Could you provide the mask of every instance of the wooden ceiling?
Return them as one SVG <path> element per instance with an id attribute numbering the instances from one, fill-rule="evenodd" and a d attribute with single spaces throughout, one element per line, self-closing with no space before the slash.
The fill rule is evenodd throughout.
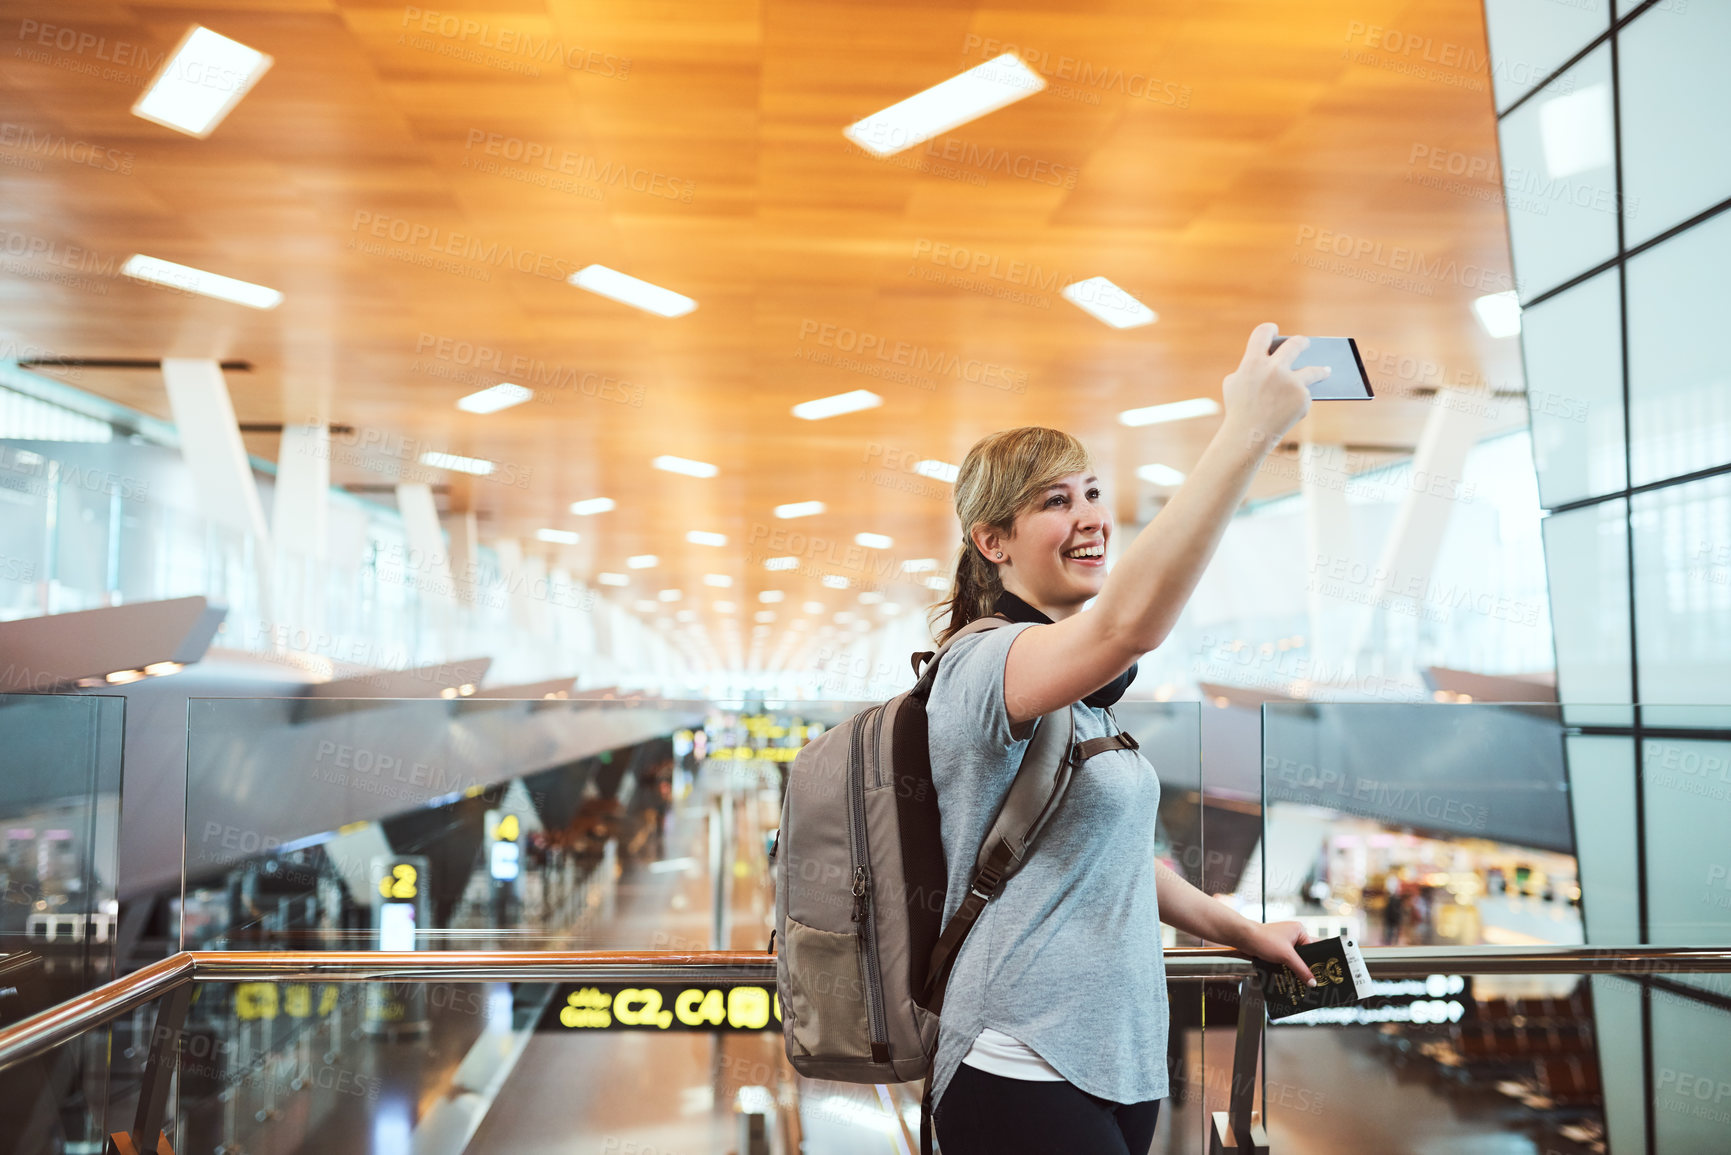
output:
<path id="1" fill-rule="evenodd" d="M 1320 405 L 1296 435 L 1396 451 L 1414 444 L 1437 383 L 1520 388 L 1517 343 L 1485 337 L 1469 305 L 1507 283 L 1508 261 L 1480 0 L 1090 0 L 910 4 L 713 0 L 496 0 L 460 9 L 319 0 L 182 3 L 15 0 L 6 5 L 0 83 L 0 341 L 57 356 L 243 358 L 256 368 L 228 377 L 241 422 L 329 420 L 358 430 L 332 470 L 336 484 L 384 484 L 423 447 L 495 460 L 510 482 L 441 475 L 453 507 L 481 513 L 484 539 L 518 537 L 588 579 L 638 553 L 662 557 L 622 598 L 665 587 L 752 604 L 765 587 L 847 608 L 873 570 L 820 554 L 800 573 L 765 572 L 776 529 L 847 543 L 860 531 L 889 535 L 892 558 L 950 557 L 958 539 L 946 486 L 907 471 L 920 458 L 956 461 L 983 432 L 1032 422 L 1068 427 L 1090 444 L 1125 521 L 1148 507 L 1137 465 L 1192 466 L 1217 419 L 1127 430 L 1119 410 L 1213 394 L 1259 320 L 1296 332 L 1355 335 L 1370 353 L 1379 401 Z M 1050 81 L 1048 90 L 888 161 L 845 141 L 842 127 L 1007 49 L 1020 51 Z M 274 56 L 274 68 L 205 141 L 130 115 L 159 60 L 195 21 Z M 267 313 L 131 282 L 117 266 L 137 251 L 281 289 L 286 301 Z M 563 275 L 596 261 L 698 299 L 696 313 L 664 320 L 574 289 Z M 1118 332 L 1067 303 L 1059 286 L 1105 275 L 1160 313 L 1157 325 Z M 167 398 L 155 374 L 84 371 L 77 384 L 162 417 Z M 814 423 L 790 416 L 794 403 L 862 387 L 883 395 L 882 408 Z M 492 416 L 458 412 L 456 398 L 504 379 L 537 389 L 536 401 Z M 648 467 L 659 453 L 714 462 L 718 478 L 695 480 Z M 771 507 L 813 499 L 829 506 L 820 517 L 778 523 Z M 595 495 L 615 498 L 615 512 L 576 519 L 566 506 Z M 1258 483 L 1258 497 L 1295 487 L 1290 460 Z M 540 527 L 579 530 L 576 547 L 536 545 Z M 909 609 L 930 595 L 906 579 L 889 592 Z M 916 364 L 845 351 L 866 338 Z M 686 543 L 692 529 L 728 534 L 723 550 Z M 819 585 L 823 569 L 855 579 L 845 594 Z M 731 574 L 732 591 L 706 590 L 704 573 Z M 275 437 L 252 436 L 250 449 L 274 458 Z M 1523 408 L 1503 402 L 1500 423 L 1524 421 Z"/>

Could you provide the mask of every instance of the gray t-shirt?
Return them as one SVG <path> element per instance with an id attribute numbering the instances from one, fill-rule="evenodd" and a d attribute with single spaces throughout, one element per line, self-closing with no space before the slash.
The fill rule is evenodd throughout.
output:
<path id="1" fill-rule="evenodd" d="M 1091 758 L 1077 776 L 1023 867 L 986 906 L 955 961 L 943 1007 L 934 1085 L 934 1105 L 982 1029 L 990 1026 L 1026 1044 L 1076 1087 L 1112 1102 L 1134 1103 L 1168 1096 L 1167 1053 L 1169 1015 L 1156 892 L 1156 820 L 1160 791 L 1157 774 L 1138 751 L 1111 750 Z M 947 865 L 946 924 L 966 893 L 979 847 L 1013 780 L 1027 742 L 1013 740 L 1004 703 L 1004 667 L 1011 644 L 1027 622 L 966 636 L 944 655 L 928 701 L 929 743 Z M 1077 740 L 1117 733 L 1104 710 L 1077 704 L 1074 712 Z"/>

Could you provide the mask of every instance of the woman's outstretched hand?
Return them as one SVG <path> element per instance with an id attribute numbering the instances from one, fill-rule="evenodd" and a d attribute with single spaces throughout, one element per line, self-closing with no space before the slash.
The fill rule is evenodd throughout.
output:
<path id="1" fill-rule="evenodd" d="M 1307 986 L 1316 986 L 1316 981 L 1308 966 L 1294 948 L 1310 941 L 1301 923 L 1293 920 L 1275 923 L 1251 923 L 1236 946 L 1241 951 L 1263 961 L 1278 965 L 1286 965 Z"/>
<path id="2" fill-rule="evenodd" d="M 1303 335 L 1288 338 L 1271 354 L 1269 348 L 1278 331 L 1275 323 L 1267 322 L 1257 325 L 1250 336 L 1240 366 L 1223 380 L 1222 395 L 1228 421 L 1236 423 L 1245 434 L 1265 449 L 1271 449 L 1291 427 L 1307 414 L 1310 404 L 1310 386 L 1327 377 L 1330 371 L 1323 367 L 1292 368 L 1292 363 L 1310 343 Z"/>

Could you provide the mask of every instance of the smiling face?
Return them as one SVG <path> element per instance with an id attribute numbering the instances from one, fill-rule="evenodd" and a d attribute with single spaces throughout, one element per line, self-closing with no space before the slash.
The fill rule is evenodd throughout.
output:
<path id="1" fill-rule="evenodd" d="M 987 526 L 975 531 L 974 540 L 986 557 L 995 563 L 1005 588 L 1057 621 L 1072 615 L 1098 594 L 1106 577 L 1105 548 L 1113 527 L 1096 475 L 1083 471 L 1060 479 L 1034 498 L 1031 504 L 1017 514 L 1009 537 Z"/>

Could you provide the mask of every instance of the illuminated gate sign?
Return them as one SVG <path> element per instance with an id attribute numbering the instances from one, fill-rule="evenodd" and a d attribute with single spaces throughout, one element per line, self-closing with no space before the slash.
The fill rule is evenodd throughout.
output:
<path id="1" fill-rule="evenodd" d="M 754 985 L 717 985 L 593 983 L 561 985 L 536 1029 L 552 1031 L 634 1030 L 639 1031 L 746 1031 L 781 1030 L 779 999 L 773 988 Z"/>

